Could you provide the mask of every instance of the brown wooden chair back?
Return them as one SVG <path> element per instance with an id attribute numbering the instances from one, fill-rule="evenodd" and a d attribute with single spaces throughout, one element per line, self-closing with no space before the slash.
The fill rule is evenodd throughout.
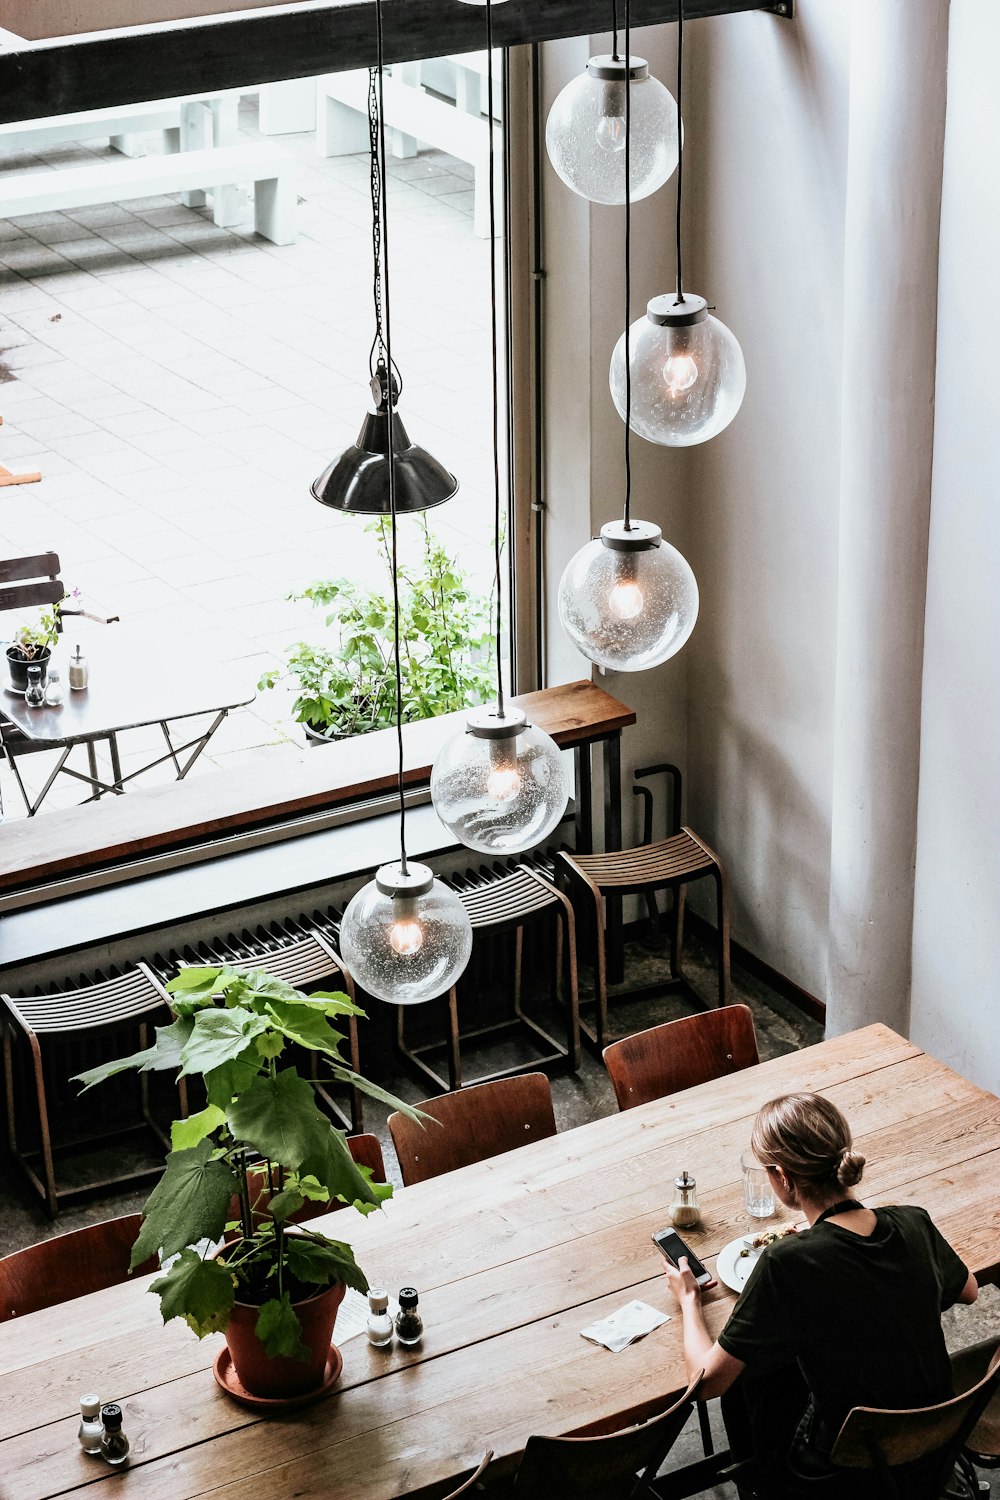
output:
<path id="1" fill-rule="evenodd" d="M 370 1168 L 373 1182 L 383 1183 L 387 1181 L 382 1150 L 378 1138 L 371 1133 L 347 1137 L 346 1144 L 355 1163 Z M 266 1168 L 262 1166 L 251 1166 L 247 1173 L 249 1191 L 255 1227 L 267 1217 L 263 1211 L 269 1196 L 266 1187 Z M 340 1201 L 319 1201 L 307 1200 L 300 1210 L 290 1216 L 288 1223 L 300 1223 L 348 1206 Z M 238 1219 L 240 1215 L 239 1199 L 235 1194 L 230 1203 L 230 1219 Z"/>
<path id="2" fill-rule="evenodd" d="M 128 1279 L 131 1252 L 141 1226 L 141 1214 L 132 1214 L 51 1238 L 0 1259 L 0 1321 L 5 1321 L 116 1285 Z M 138 1267 L 135 1276 L 158 1270 L 158 1259 L 154 1256 Z"/>
<path id="3" fill-rule="evenodd" d="M 531 1436 L 526 1445 L 514 1488 L 515 1500 L 551 1500 L 558 1495 L 590 1500 L 625 1500 L 656 1494 L 649 1486 L 692 1412 L 702 1376 L 701 1371 L 684 1393 L 666 1410 L 641 1425 L 602 1436 L 561 1437 Z"/>
<path id="4" fill-rule="evenodd" d="M 388 1122 L 405 1186 L 416 1183 L 557 1134 L 549 1081 L 545 1074 L 534 1073 L 471 1086 L 419 1104 L 419 1109 L 439 1124 L 415 1122 L 398 1112 L 390 1115 Z"/>
<path id="5" fill-rule="evenodd" d="M 874 1469 L 882 1479 L 888 1496 L 897 1492 L 891 1471 L 905 1465 L 927 1461 L 927 1497 L 938 1496 L 966 1439 L 993 1396 L 1000 1381 L 1000 1348 L 996 1350 L 986 1374 L 969 1390 L 935 1406 L 915 1409 L 885 1410 L 856 1407 L 848 1413 L 832 1450 L 832 1462 L 842 1469 Z"/>
<path id="6" fill-rule="evenodd" d="M 438 1496 L 435 1490 L 425 1494 L 422 1489 L 421 1494 L 427 1500 L 458 1500 L 458 1497 L 467 1495 L 476 1490 L 483 1491 L 484 1487 L 478 1483 L 493 1457 L 493 1449 L 486 1451 L 478 1467 L 459 1487 Z"/>
<path id="7" fill-rule="evenodd" d="M 59 578 L 60 562 L 58 555 L 51 551 L 42 554 L 16 558 L 0 559 L 0 612 L 57 603 L 64 597 L 64 586 Z"/>
<path id="8" fill-rule="evenodd" d="M 645 1030 L 606 1047 L 602 1053 L 621 1111 L 758 1064 L 759 1058 L 753 1018 L 748 1007 L 739 1003 L 686 1017 Z"/>

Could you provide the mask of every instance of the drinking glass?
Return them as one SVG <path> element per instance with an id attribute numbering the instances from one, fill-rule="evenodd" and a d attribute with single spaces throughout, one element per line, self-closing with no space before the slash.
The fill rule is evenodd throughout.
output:
<path id="1" fill-rule="evenodd" d="M 755 1157 L 751 1151 L 745 1151 L 741 1157 L 741 1164 L 747 1213 L 753 1219 L 763 1219 L 771 1217 L 775 1211 L 774 1193 L 766 1169 Z"/>

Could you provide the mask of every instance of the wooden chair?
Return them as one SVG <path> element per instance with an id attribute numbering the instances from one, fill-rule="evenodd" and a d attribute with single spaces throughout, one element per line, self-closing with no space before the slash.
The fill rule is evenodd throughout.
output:
<path id="1" fill-rule="evenodd" d="M 608 1040 L 608 1001 L 605 933 L 607 901 L 618 902 L 627 894 L 644 895 L 652 917 L 656 915 L 655 891 L 662 888 L 674 891 L 673 929 L 669 978 L 653 987 L 658 991 L 680 985 L 690 989 L 682 971 L 685 895 L 687 883 L 711 877 L 716 887 L 717 920 L 718 1006 L 728 1005 L 730 990 L 730 961 L 728 879 L 720 859 L 693 830 L 679 823 L 681 790 L 680 773 L 675 766 L 664 765 L 636 770 L 636 778 L 667 772 L 673 782 L 671 833 L 664 840 L 651 841 L 651 795 L 646 787 L 633 788 L 647 799 L 644 835 L 647 841 L 630 849 L 592 854 L 561 852 L 557 859 L 557 879 L 594 911 L 595 1025 L 581 1020 L 581 1031 L 601 1051 Z"/>
<path id="2" fill-rule="evenodd" d="M 603 1056 L 621 1111 L 758 1064 L 759 1058 L 752 1012 L 740 1003 L 668 1022 L 633 1035 L 605 1048 Z"/>
<path id="3" fill-rule="evenodd" d="M 471 1494 L 472 1492 L 483 1493 L 487 1487 L 480 1483 L 481 1479 L 493 1457 L 493 1449 L 486 1451 L 476 1470 L 455 1489 L 449 1489 L 444 1493 L 438 1489 L 428 1490 L 424 1489 L 420 1490 L 421 1500 L 459 1500 L 459 1497 Z"/>
<path id="4" fill-rule="evenodd" d="M 546 1075 L 537 1073 L 475 1085 L 420 1104 L 419 1109 L 440 1124 L 421 1125 L 398 1112 L 390 1115 L 388 1122 L 405 1186 L 419 1182 L 557 1134 L 549 1082 Z"/>
<path id="5" fill-rule="evenodd" d="M 440 1090 L 457 1089 L 463 1086 L 461 1042 L 517 1030 L 542 1053 L 531 1060 L 471 1080 L 478 1084 L 566 1063 L 571 1071 L 578 1071 L 580 1056 L 579 1009 L 574 909 L 566 896 L 535 870 L 523 864 L 505 875 L 472 882 L 449 881 L 469 915 L 475 936 L 513 930 L 515 937 L 513 998 L 510 1018 L 470 1030 L 459 1025 L 458 990 L 454 985 L 448 993 L 449 1030 L 446 1042 L 434 1041 L 415 1046 L 408 1044 L 405 1029 L 407 1006 L 397 1006 L 397 1046 L 402 1055 Z M 521 1003 L 523 938 L 526 923 L 555 917 L 554 975 L 557 995 L 561 989 L 564 950 L 569 964 L 565 1046 L 524 1012 Z M 425 1060 L 427 1054 L 446 1051 L 449 1069 L 447 1079 Z"/>
<path id="6" fill-rule="evenodd" d="M 347 1138 L 346 1144 L 353 1160 L 356 1164 L 370 1168 L 373 1182 L 383 1183 L 387 1181 L 382 1150 L 378 1138 L 371 1134 L 361 1134 Z M 261 1194 L 266 1197 L 266 1169 L 262 1166 L 251 1166 L 248 1170 L 248 1186 L 251 1205 L 256 1210 L 253 1215 L 256 1223 L 262 1222 L 265 1215 L 259 1211 Z M 291 1216 L 288 1222 L 300 1223 L 349 1206 L 339 1201 L 319 1201 L 307 1200 L 300 1210 Z M 239 1197 L 234 1194 L 230 1204 L 230 1218 L 235 1219 L 240 1217 Z"/>
<path id="7" fill-rule="evenodd" d="M 134 1024 L 141 1050 L 150 1044 L 149 1023 L 157 1018 L 167 1025 L 171 1016 L 161 991 L 142 964 L 120 976 L 73 990 L 23 997 L 0 994 L 0 1030 L 2 1034 L 9 1150 L 53 1218 L 57 1214 L 59 1201 L 114 1184 L 146 1180 L 161 1175 L 162 1165 L 77 1182 L 72 1186 L 57 1187 L 43 1044 L 47 1053 L 69 1039 L 92 1041 L 95 1036 Z M 37 1111 L 39 1150 L 23 1151 L 18 1140 L 17 1100 L 21 1090 L 15 1088 L 15 1072 L 28 1074 L 28 1058 Z M 169 1150 L 170 1135 L 160 1127 L 150 1110 L 149 1073 L 137 1074 L 142 1120 Z M 122 1137 L 128 1130 L 118 1122 L 103 1135 L 88 1132 L 88 1139 L 73 1144 L 82 1146 Z M 187 1092 L 184 1078 L 177 1081 L 181 1115 L 187 1115 Z M 63 1077 L 73 1070 L 67 1065 Z M 34 1167 L 37 1159 L 42 1175 Z M 25 1068 L 15 1068 L 23 1060 Z M 25 1092 L 31 1091 L 26 1079 Z"/>
<path id="8" fill-rule="evenodd" d="M 133 1274 L 129 1272 L 130 1256 L 141 1226 L 141 1215 L 134 1213 L 51 1238 L 0 1259 L 0 1322 L 53 1306 L 124 1282 L 130 1274 L 145 1275 L 158 1269 L 158 1258 L 153 1256 L 139 1266 Z"/>
<path id="9" fill-rule="evenodd" d="M 655 1476 L 692 1412 L 701 1378 L 701 1373 L 669 1408 L 640 1425 L 602 1436 L 559 1437 L 531 1436 L 526 1445 L 513 1490 L 515 1500 L 548 1500 L 564 1496 L 582 1500 L 638 1500 L 656 1497 Z"/>
<path id="10" fill-rule="evenodd" d="M 1000 1468 L 1000 1388 L 990 1399 L 964 1443 L 965 1453 L 978 1467 Z M 952 1355 L 952 1369 L 955 1392 L 966 1392 L 986 1375 L 1000 1347 L 995 1339 L 971 1346 Z"/>

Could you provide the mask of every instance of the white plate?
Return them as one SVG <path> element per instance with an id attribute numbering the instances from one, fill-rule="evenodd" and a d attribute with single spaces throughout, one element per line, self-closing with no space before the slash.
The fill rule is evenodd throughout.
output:
<path id="1" fill-rule="evenodd" d="M 726 1244 L 717 1256 L 716 1271 L 718 1279 L 735 1292 L 741 1293 L 750 1274 L 763 1250 L 750 1250 L 746 1257 L 740 1254 L 746 1247 L 750 1236 L 741 1236 Z"/>

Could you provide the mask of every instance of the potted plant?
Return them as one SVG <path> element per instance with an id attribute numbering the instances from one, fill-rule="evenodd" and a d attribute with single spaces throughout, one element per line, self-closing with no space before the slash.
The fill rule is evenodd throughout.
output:
<path id="1" fill-rule="evenodd" d="M 390 591 L 365 588 L 348 579 L 319 580 L 289 597 L 326 609 L 325 625 L 332 635 L 322 644 L 300 641 L 289 649 L 284 668 L 263 673 L 257 686 L 263 690 L 289 679 L 298 691 L 291 710 L 312 744 L 337 739 L 395 725 L 396 697 L 393 657 L 393 613 Z M 492 694 L 492 598 L 473 591 L 463 570 L 430 529 L 424 516 L 417 519 L 420 548 L 417 563 L 399 568 L 404 721 L 428 718 L 479 704 Z M 379 552 L 391 585 L 390 535 L 386 521 L 380 518 L 365 529 L 378 538 Z"/>
<path id="2" fill-rule="evenodd" d="M 149 1289 L 160 1297 L 163 1320 L 182 1317 L 199 1337 L 223 1330 L 238 1381 L 252 1397 L 297 1398 L 335 1379 L 328 1366 L 335 1315 L 347 1285 L 365 1293 L 368 1283 L 348 1244 L 292 1220 L 309 1200 L 348 1204 L 368 1214 L 392 1193 L 389 1185 L 372 1183 L 370 1170 L 354 1163 L 343 1135 L 317 1107 L 311 1082 L 280 1061 L 290 1043 L 321 1054 L 333 1078 L 353 1085 L 415 1118 L 416 1112 L 349 1069 L 340 1058 L 337 1019 L 362 1013 L 343 993 L 315 992 L 309 996 L 263 970 L 185 968 L 168 984 L 175 1020 L 157 1031 L 151 1048 L 78 1075 L 86 1089 L 123 1070 L 175 1070 L 203 1078 L 207 1103 L 200 1112 L 173 1123 L 166 1170 L 145 1205 L 141 1230 L 132 1252 L 132 1269 L 157 1252 L 170 1265 Z"/>
<path id="3" fill-rule="evenodd" d="M 19 692 L 26 691 L 28 666 L 41 666 L 41 680 L 44 685 L 52 649 L 58 639 L 62 604 L 71 597 L 78 600 L 80 593 L 79 589 L 73 589 L 72 594 L 64 592 L 62 600 L 41 611 L 37 623 L 25 623 L 19 626 L 6 651 L 12 690 Z"/>

